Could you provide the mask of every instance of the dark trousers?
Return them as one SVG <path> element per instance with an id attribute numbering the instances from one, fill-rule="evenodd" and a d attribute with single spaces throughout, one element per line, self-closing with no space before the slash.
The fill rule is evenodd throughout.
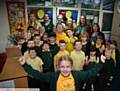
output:
<path id="1" fill-rule="evenodd" d="M 46 86 L 45 85 L 46 83 L 40 81 L 40 80 L 32 78 L 33 77 L 28 77 L 28 84 L 29 88 L 39 88 L 40 90 L 41 91 L 48 91 L 50 90 L 46 90 Z"/>
<path id="2" fill-rule="evenodd" d="M 107 89 L 111 86 L 111 82 L 109 80 L 110 77 L 106 75 L 101 75 L 99 79 L 100 85 L 100 91 L 107 91 Z M 110 85 L 108 85 L 109 82 Z"/>

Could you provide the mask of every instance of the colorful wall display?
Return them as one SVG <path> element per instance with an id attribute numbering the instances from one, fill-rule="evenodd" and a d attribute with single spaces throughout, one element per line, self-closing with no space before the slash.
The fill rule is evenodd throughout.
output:
<path id="1" fill-rule="evenodd" d="M 36 18 L 37 16 L 38 21 L 43 22 L 44 22 L 44 18 L 45 14 L 48 14 L 51 20 L 52 20 L 53 16 L 53 9 L 51 8 L 43 8 L 45 7 L 41 8 L 35 7 L 36 8 L 31 7 L 29 8 L 28 9 L 28 17 L 31 12 L 35 12 L 36 14 Z"/>
<path id="2" fill-rule="evenodd" d="M 23 36 L 21 35 L 22 33 L 23 32 L 26 30 L 26 26 L 25 11 L 25 2 L 21 2 L 11 1 L 6 1 L 7 10 L 8 14 L 8 18 L 10 30 L 11 35 L 12 33 L 17 34 L 20 36 Z"/>
<path id="3" fill-rule="evenodd" d="M 65 21 L 70 18 L 71 18 L 76 21 L 77 21 L 78 14 L 78 10 L 69 10 L 59 9 L 59 14 L 62 14 L 64 18 Z"/>

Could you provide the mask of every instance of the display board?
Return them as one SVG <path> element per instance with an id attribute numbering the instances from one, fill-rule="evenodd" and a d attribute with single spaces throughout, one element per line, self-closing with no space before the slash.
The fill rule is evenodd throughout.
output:
<path id="1" fill-rule="evenodd" d="M 19 34 L 20 34 L 26 30 L 26 25 L 25 10 L 25 2 L 20 2 L 11 0 L 7 0 L 6 3 L 8 15 L 9 26 L 10 28 L 10 33 Z"/>
<path id="2" fill-rule="evenodd" d="M 51 21 L 52 21 L 53 18 L 53 8 L 48 8 L 48 7 L 29 7 L 27 10 L 28 10 L 28 17 L 31 12 L 33 12 L 36 13 L 36 17 L 37 17 L 37 19 L 38 21 L 41 22 L 41 23 L 44 22 L 44 16 L 45 14 L 48 14 L 49 17 L 50 17 Z M 28 18 L 29 18 L 29 17 Z"/>

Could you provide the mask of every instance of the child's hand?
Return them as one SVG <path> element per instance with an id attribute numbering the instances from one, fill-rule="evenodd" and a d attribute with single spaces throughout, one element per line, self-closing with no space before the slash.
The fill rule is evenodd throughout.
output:
<path id="1" fill-rule="evenodd" d="M 111 81 L 112 83 L 113 77 L 114 76 L 110 76 L 109 81 Z"/>
<path id="2" fill-rule="evenodd" d="M 105 63 L 106 57 L 102 55 L 101 55 L 100 59 L 101 57 L 101 62 L 104 63 Z"/>
<path id="3" fill-rule="evenodd" d="M 20 57 L 19 60 L 18 60 L 21 65 L 24 65 L 25 63 L 25 58 L 24 57 Z"/>
<path id="4" fill-rule="evenodd" d="M 95 43 L 94 41 L 93 41 L 91 41 L 91 45 L 93 45 L 94 47 Z"/>
<path id="5" fill-rule="evenodd" d="M 75 39 L 71 39 L 71 43 L 74 43 L 75 41 Z"/>

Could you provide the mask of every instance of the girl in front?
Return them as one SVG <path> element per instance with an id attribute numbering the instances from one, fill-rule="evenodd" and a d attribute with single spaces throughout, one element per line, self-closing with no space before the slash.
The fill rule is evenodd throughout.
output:
<path id="1" fill-rule="evenodd" d="M 85 80 L 91 77 L 96 75 L 100 70 L 102 67 L 103 61 L 104 63 L 105 57 L 103 56 L 101 56 L 101 63 L 96 64 L 93 68 L 87 71 L 72 71 L 73 63 L 72 59 L 68 56 L 67 55 L 65 56 L 61 56 L 58 62 L 59 66 L 59 72 L 55 72 L 41 73 L 32 69 L 30 66 L 25 63 L 25 60 L 19 60 L 19 61 L 23 66 L 26 71 L 27 73 L 28 71 L 29 76 L 33 76 L 33 77 L 42 81 L 50 83 L 50 91 L 78 91 L 80 90 L 79 86 L 80 86 L 81 81 Z"/>

